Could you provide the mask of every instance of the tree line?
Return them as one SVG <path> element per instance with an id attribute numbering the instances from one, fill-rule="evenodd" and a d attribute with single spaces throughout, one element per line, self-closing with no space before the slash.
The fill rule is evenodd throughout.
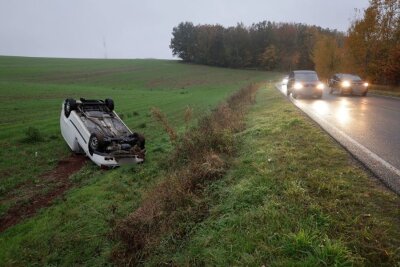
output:
<path id="1" fill-rule="evenodd" d="M 286 70 L 302 68 L 306 69 L 314 68 L 314 63 L 312 59 L 312 55 L 316 37 L 320 34 L 332 36 L 340 35 L 339 32 L 308 25 L 289 23 L 276 23 L 268 21 L 264 21 L 247 27 L 241 23 L 233 27 L 224 27 L 220 25 L 194 25 L 190 22 L 183 22 L 173 29 L 170 47 L 174 55 L 180 57 L 183 61 L 216 66 L 238 68 L 260 68 L 268 70 Z"/>
<path id="2" fill-rule="evenodd" d="M 241 23 L 233 27 L 224 27 L 220 25 L 195 25 L 190 22 L 182 22 L 173 29 L 170 47 L 174 55 L 187 62 L 216 66 L 236 68 L 253 68 L 269 70 L 288 71 L 296 69 L 315 69 L 321 77 L 327 77 L 338 72 L 356 73 L 374 82 L 386 84 L 400 84 L 400 0 L 370 0 L 370 6 L 354 19 L 347 33 L 298 23 L 278 23 L 267 21 L 260 22 L 247 27 Z"/>

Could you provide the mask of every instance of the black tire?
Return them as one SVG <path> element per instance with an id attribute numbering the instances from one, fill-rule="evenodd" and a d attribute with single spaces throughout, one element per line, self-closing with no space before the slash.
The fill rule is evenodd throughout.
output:
<path id="1" fill-rule="evenodd" d="M 363 97 L 367 96 L 368 91 L 366 91 L 362 93 L 361 96 Z"/>
<path id="2" fill-rule="evenodd" d="M 104 143 L 103 139 L 104 139 L 102 135 L 93 133 L 93 135 L 92 133 L 89 139 L 88 146 L 88 147 L 90 155 L 94 155 L 92 154 L 97 151 L 101 151 L 104 145 Z"/>
<path id="3" fill-rule="evenodd" d="M 145 149 L 145 137 L 143 135 L 139 134 L 138 135 L 137 140 L 137 144 L 142 150 Z"/>
<path id="4" fill-rule="evenodd" d="M 286 95 L 289 96 L 290 96 L 290 92 L 291 93 L 288 87 L 287 90 Z"/>
<path id="5" fill-rule="evenodd" d="M 143 150 L 145 147 L 145 137 L 142 135 L 136 132 L 135 132 L 129 137 L 133 137 L 134 140 L 133 141 L 131 144 L 133 146 L 137 145 L 139 148 Z"/>
<path id="6" fill-rule="evenodd" d="M 68 118 L 70 114 L 74 109 L 75 111 L 77 107 L 76 100 L 74 99 L 66 99 L 64 103 L 64 111 L 65 117 L 67 117 Z"/>
<path id="7" fill-rule="evenodd" d="M 106 100 L 105 98 L 105 103 L 109 110 L 112 111 L 114 110 L 114 101 L 112 99 L 108 98 Z"/>
<path id="8" fill-rule="evenodd" d="M 329 94 L 333 94 L 334 90 L 332 87 L 330 87 Z"/>
<path id="9" fill-rule="evenodd" d="M 295 92 L 293 92 L 292 95 L 294 99 L 297 99 L 298 98 L 298 94 Z"/>
<path id="10" fill-rule="evenodd" d="M 320 99 L 322 98 L 322 94 L 318 94 L 320 95 L 316 95 L 318 96 L 315 98 Z"/>

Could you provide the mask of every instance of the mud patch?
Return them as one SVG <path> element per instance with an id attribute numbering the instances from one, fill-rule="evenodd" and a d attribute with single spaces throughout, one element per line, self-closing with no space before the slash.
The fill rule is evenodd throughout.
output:
<path id="1" fill-rule="evenodd" d="M 31 217 L 36 214 L 39 209 L 50 206 L 54 199 L 62 195 L 66 191 L 74 185 L 72 181 L 68 178 L 73 174 L 81 169 L 87 160 L 84 155 L 72 155 L 69 157 L 59 161 L 55 169 L 43 175 L 35 182 L 29 182 L 25 183 L 5 196 L 1 204 L 13 202 L 14 203 L 0 219 L 0 232 L 1 232 L 27 218 Z"/>

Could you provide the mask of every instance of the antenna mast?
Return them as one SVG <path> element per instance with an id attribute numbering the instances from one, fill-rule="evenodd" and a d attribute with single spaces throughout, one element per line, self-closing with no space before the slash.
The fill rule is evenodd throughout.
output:
<path id="1" fill-rule="evenodd" d="M 104 36 L 103 37 L 103 42 L 104 54 L 104 58 L 107 59 L 108 57 L 107 53 L 107 49 L 106 40 Z"/>

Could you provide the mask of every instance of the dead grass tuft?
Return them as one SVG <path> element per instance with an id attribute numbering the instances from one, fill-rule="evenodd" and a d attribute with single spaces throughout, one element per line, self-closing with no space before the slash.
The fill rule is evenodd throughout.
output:
<path id="1" fill-rule="evenodd" d="M 163 127 L 175 146 L 170 159 L 167 177 L 147 193 L 140 207 L 124 219 L 118 222 L 112 234 L 114 238 L 121 241 L 121 245 L 114 251 L 113 258 L 119 265 L 135 265 L 141 263 L 146 257 L 159 243 L 164 236 L 168 235 L 176 239 L 184 238 L 188 233 L 187 225 L 200 221 L 207 215 L 208 209 L 203 199 L 202 193 L 207 181 L 211 181 L 221 178 L 227 171 L 230 159 L 234 154 L 237 141 L 234 134 L 244 128 L 244 115 L 249 105 L 255 103 L 255 94 L 259 86 L 251 85 L 240 90 L 229 98 L 226 102 L 220 105 L 208 116 L 201 119 L 197 127 L 187 131 L 183 135 L 178 137 L 175 131 L 170 125 L 166 117 L 159 109 L 153 108 L 151 112 L 153 116 Z M 189 107 L 185 112 L 185 123 L 192 115 L 192 111 Z"/>
<path id="2" fill-rule="evenodd" d="M 172 143 L 175 143 L 177 138 L 177 134 L 175 130 L 168 121 L 168 120 L 165 114 L 161 112 L 161 110 L 157 108 L 153 107 L 151 110 L 151 113 L 154 119 L 162 125 L 165 131 L 168 135 Z"/>
<path id="3" fill-rule="evenodd" d="M 193 109 L 189 106 L 187 106 L 185 110 L 184 117 L 184 119 L 186 130 L 188 129 L 190 121 L 192 120 L 193 113 Z"/>

